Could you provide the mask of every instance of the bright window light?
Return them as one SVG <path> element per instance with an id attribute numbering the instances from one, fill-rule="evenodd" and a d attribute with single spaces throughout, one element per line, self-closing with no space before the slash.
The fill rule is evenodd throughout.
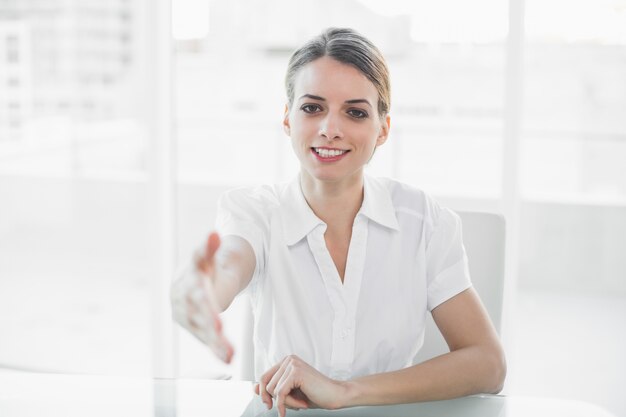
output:
<path id="1" fill-rule="evenodd" d="M 626 0 L 552 0 L 548 1 L 526 0 L 525 30 L 528 40 L 560 42 L 591 42 L 609 44 L 626 44 Z"/>
<path id="2" fill-rule="evenodd" d="M 209 0 L 172 0 L 172 33 L 175 40 L 184 40 L 203 39 L 209 34 Z"/>
<path id="3" fill-rule="evenodd" d="M 470 2 L 462 2 L 451 0 L 440 0 L 435 2 L 425 1 L 417 1 L 407 2 L 403 0 L 388 0 L 384 2 L 377 0 L 359 0 L 365 5 L 375 12 L 384 16 L 405 15 L 411 16 L 411 37 L 415 42 L 432 43 L 471 43 L 496 42 L 503 41 L 506 37 L 508 29 L 507 13 L 508 9 L 508 2 L 500 0 L 477 0 Z"/>

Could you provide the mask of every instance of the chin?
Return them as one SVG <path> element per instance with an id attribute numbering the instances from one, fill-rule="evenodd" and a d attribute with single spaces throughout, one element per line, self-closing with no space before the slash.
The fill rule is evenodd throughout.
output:
<path id="1" fill-rule="evenodd" d="M 310 169 L 302 167 L 301 169 L 306 171 L 308 175 L 318 181 L 327 182 L 331 183 L 334 182 L 338 182 L 354 176 L 361 172 L 362 175 L 362 170 L 352 171 L 345 169 L 340 170 L 336 169 L 327 169 L 329 168 L 322 169 L 315 167 L 318 169 Z"/>
<path id="2" fill-rule="evenodd" d="M 314 178 L 319 181 L 329 182 L 333 182 L 341 180 L 344 176 L 340 175 L 333 174 L 327 173 L 317 173 L 310 175 Z M 311 174 L 310 171 L 309 174 Z"/>

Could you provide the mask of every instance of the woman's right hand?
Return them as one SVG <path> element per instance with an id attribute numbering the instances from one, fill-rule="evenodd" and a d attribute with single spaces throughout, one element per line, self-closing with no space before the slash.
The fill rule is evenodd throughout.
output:
<path id="1" fill-rule="evenodd" d="M 223 332 L 222 322 L 219 316 L 221 309 L 216 299 L 214 290 L 215 276 L 215 255 L 220 245 L 220 239 L 218 233 L 211 233 L 205 246 L 197 251 L 192 262 L 172 285 L 171 296 L 173 315 L 174 319 L 210 348 L 223 362 L 230 363 L 234 352 L 231 344 L 226 338 Z"/>

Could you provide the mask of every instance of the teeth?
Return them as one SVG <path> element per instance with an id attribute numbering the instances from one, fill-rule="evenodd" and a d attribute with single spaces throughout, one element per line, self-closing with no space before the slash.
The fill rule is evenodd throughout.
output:
<path id="1" fill-rule="evenodd" d="M 317 148 L 315 148 L 315 150 L 320 156 L 325 157 L 333 157 L 341 155 L 347 152 L 348 151 L 338 150 L 332 150 Z"/>

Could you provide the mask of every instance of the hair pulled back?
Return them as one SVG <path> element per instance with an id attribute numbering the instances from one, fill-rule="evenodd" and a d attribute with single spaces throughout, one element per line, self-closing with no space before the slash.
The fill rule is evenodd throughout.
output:
<path id="1" fill-rule="evenodd" d="M 374 44 L 355 30 L 347 28 L 328 28 L 319 35 L 310 40 L 294 52 L 290 58 L 285 79 L 285 85 L 289 108 L 293 106 L 295 79 L 300 69 L 309 63 L 322 57 L 327 56 L 345 64 L 353 66 L 368 78 L 374 85 L 378 93 L 378 112 L 380 117 L 384 118 L 390 110 L 390 87 L 389 72 L 384 57 Z"/>

